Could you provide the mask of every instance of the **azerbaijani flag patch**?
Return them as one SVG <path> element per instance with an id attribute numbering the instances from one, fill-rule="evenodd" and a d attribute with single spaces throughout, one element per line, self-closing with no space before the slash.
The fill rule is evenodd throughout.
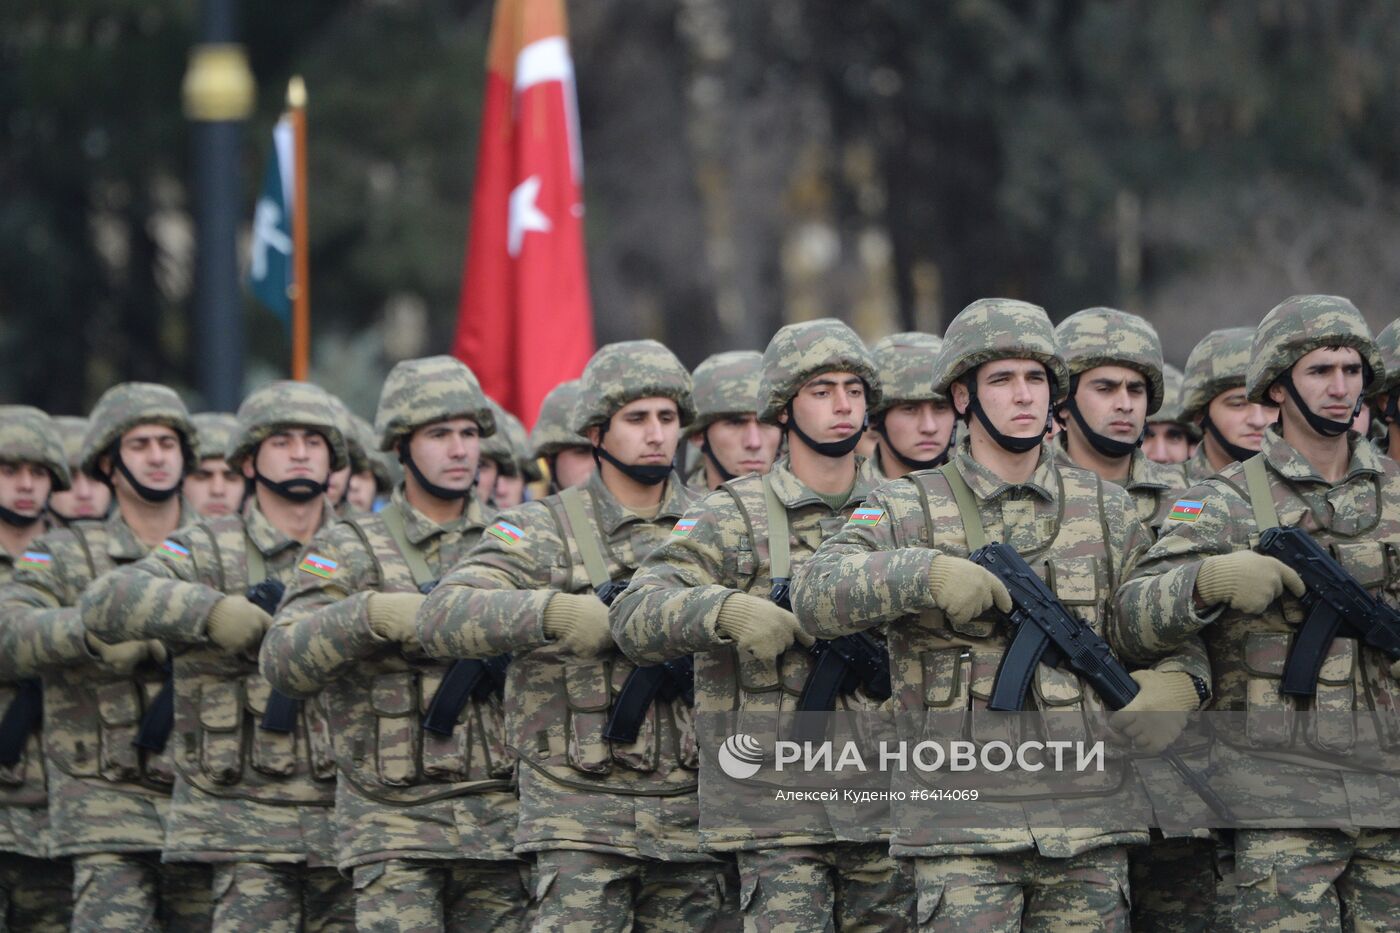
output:
<path id="1" fill-rule="evenodd" d="M 672 531 L 672 536 L 688 536 L 698 523 L 698 520 L 693 518 L 682 518 L 677 522 Z"/>
<path id="2" fill-rule="evenodd" d="M 182 560 L 188 558 L 190 554 L 188 549 L 169 539 L 165 539 L 161 544 L 159 550 L 178 560 Z"/>
<path id="3" fill-rule="evenodd" d="M 523 530 L 512 524 L 503 520 L 497 522 L 486 529 L 487 532 L 512 545 L 517 543 L 525 537 Z"/>
<path id="4" fill-rule="evenodd" d="M 332 559 L 313 553 L 309 553 L 298 566 L 298 570 L 323 578 L 331 578 L 338 569 L 338 563 Z"/>
<path id="5" fill-rule="evenodd" d="M 1167 517 L 1170 520 L 1185 522 L 1193 522 L 1197 520 L 1203 508 L 1203 502 L 1182 499 L 1175 503 Z"/>
<path id="6" fill-rule="evenodd" d="M 19 559 L 19 562 L 32 565 L 47 566 L 51 564 L 52 558 L 50 554 L 42 552 L 32 551 L 24 551 Z"/>
<path id="7" fill-rule="evenodd" d="M 848 524 L 852 524 L 868 526 L 877 526 L 883 518 L 885 513 L 883 509 L 870 507 L 862 507 L 856 509 L 848 520 Z"/>

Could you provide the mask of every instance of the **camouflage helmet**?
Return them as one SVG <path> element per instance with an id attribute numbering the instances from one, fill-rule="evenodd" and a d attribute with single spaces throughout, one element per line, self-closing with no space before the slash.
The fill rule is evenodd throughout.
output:
<path id="1" fill-rule="evenodd" d="M 238 428 L 230 443 L 226 459 L 230 467 L 238 470 L 246 458 L 253 455 L 264 440 L 284 428 L 295 427 L 315 430 L 325 437 L 331 452 L 331 471 L 339 470 L 347 466 L 347 445 L 340 413 L 332 396 L 319 386 L 305 382 L 286 380 L 272 382 L 253 391 L 240 404 L 237 414 Z"/>
<path id="2" fill-rule="evenodd" d="M 53 416 L 52 419 L 58 431 L 65 455 L 65 460 L 71 471 L 77 469 L 81 460 L 82 446 L 89 424 L 88 419 L 80 416 Z"/>
<path id="3" fill-rule="evenodd" d="M 1069 371 L 1059 351 L 1053 326 L 1043 308 L 1026 302 L 1012 299 L 994 298 L 976 300 L 961 311 L 947 329 L 942 350 L 935 364 L 934 385 L 936 390 L 947 394 L 952 384 L 984 363 L 1001 359 L 1029 359 L 1038 361 L 1047 367 L 1053 382 L 1051 403 L 1061 401 L 1068 393 Z"/>
<path id="4" fill-rule="evenodd" d="M 535 424 L 529 435 L 528 442 L 534 457 L 549 457 L 566 448 L 590 446 L 588 440 L 570 430 L 570 423 L 581 385 L 581 380 L 568 380 L 557 385 L 546 395 L 541 404 Z"/>
<path id="5" fill-rule="evenodd" d="M 522 472 L 530 479 L 538 478 L 538 470 L 530 451 L 523 426 L 515 416 L 502 408 L 497 409 L 497 433 L 482 445 L 482 456 L 494 460 L 505 475 L 513 475 Z"/>
<path id="6" fill-rule="evenodd" d="M 339 396 L 327 392 L 326 394 L 345 443 L 347 464 L 352 473 L 359 473 L 370 469 L 369 451 L 373 448 L 372 429 L 368 448 L 365 439 L 358 431 L 356 422 L 357 416 L 352 413 Z"/>
<path id="7" fill-rule="evenodd" d="M 1210 402 L 1223 392 L 1245 385 L 1254 332 L 1254 328 L 1236 327 L 1212 331 L 1200 340 L 1188 356 L 1185 369 L 1180 414 L 1184 420 L 1193 421 L 1204 413 Z"/>
<path id="8" fill-rule="evenodd" d="M 888 336 L 876 342 L 871 349 L 881 375 L 882 387 L 882 400 L 878 407 L 873 407 L 870 413 L 874 416 L 901 402 L 946 401 L 946 396 L 933 389 L 933 365 L 944 344 L 942 339 L 934 335 L 918 332 L 905 332 Z"/>
<path id="9" fill-rule="evenodd" d="M 1373 388 L 1375 393 L 1392 392 L 1400 381 L 1400 318 L 1389 324 L 1376 335 L 1375 342 L 1385 368 L 1385 375 L 1383 379 L 1379 379 Z"/>
<path id="10" fill-rule="evenodd" d="M 763 355 L 755 351 L 727 351 L 712 355 L 700 363 L 693 372 L 694 394 L 696 413 L 695 419 L 686 430 L 687 435 L 699 433 L 716 421 L 727 416 L 752 414 L 757 411 Z"/>
<path id="11" fill-rule="evenodd" d="M 850 372 L 862 378 L 867 388 L 867 414 L 879 406 L 882 398 L 882 383 L 876 362 L 869 349 L 848 325 L 832 317 L 785 325 L 774 334 L 762 356 L 763 366 L 758 396 L 759 403 L 758 418 L 764 423 L 779 424 L 779 417 L 806 382 L 824 372 Z"/>
<path id="12" fill-rule="evenodd" d="M 1164 400 L 1162 406 L 1146 420 L 1148 424 L 1176 424 L 1181 426 L 1192 439 L 1199 439 L 1201 433 L 1199 427 L 1183 416 L 1182 409 L 1182 400 L 1184 384 L 1184 377 L 1182 371 L 1169 364 L 1163 364 Z"/>
<path id="13" fill-rule="evenodd" d="M 655 340 L 635 340 L 605 345 L 596 352 L 585 368 L 570 423 L 573 433 L 582 434 L 590 427 L 604 424 L 623 406 L 638 399 L 654 397 L 670 398 L 677 403 L 682 428 L 694 419 L 691 376 L 670 350 Z"/>
<path id="14" fill-rule="evenodd" d="M 398 362 L 389 373 L 383 385 L 374 424 L 380 451 L 392 451 L 401 440 L 422 426 L 457 417 L 467 417 L 476 423 L 483 439 L 495 432 L 494 416 L 475 374 L 461 361 L 447 354 Z"/>
<path id="15" fill-rule="evenodd" d="M 143 382 L 127 382 L 110 387 L 99 399 L 89 417 L 89 426 L 83 442 L 80 469 L 94 478 L 101 478 L 97 471 L 97 461 L 112 449 L 129 430 L 144 424 L 163 425 L 176 431 L 180 436 L 187 470 L 195 465 L 194 452 L 197 448 L 197 434 L 186 406 L 174 390 L 165 385 Z"/>
<path id="16" fill-rule="evenodd" d="M 480 448 L 480 458 L 491 460 L 497 464 L 513 464 L 514 459 L 506 428 L 505 419 L 512 416 L 493 399 L 488 397 L 487 401 L 492 411 L 496 429 L 492 436 L 481 441 Z"/>
<path id="17" fill-rule="evenodd" d="M 1064 319 L 1055 329 L 1055 337 L 1071 378 L 1100 366 L 1115 365 L 1136 370 L 1148 380 L 1148 416 L 1157 411 L 1162 405 L 1165 393 L 1162 371 L 1163 359 L 1160 338 L 1148 320 L 1137 315 L 1106 307 L 1096 307 L 1075 312 Z"/>
<path id="18" fill-rule="evenodd" d="M 198 440 L 196 455 L 199 460 L 214 458 L 224 459 L 239 428 L 237 417 L 232 414 L 221 412 L 204 412 L 194 414 L 191 419 L 196 429 Z"/>
<path id="19" fill-rule="evenodd" d="M 350 429 L 347 435 L 347 450 L 351 463 L 352 471 L 357 473 L 368 470 L 373 473 L 377 484 L 383 491 L 393 487 L 392 474 L 385 460 L 376 449 L 374 428 L 366 419 L 350 411 L 348 415 Z M 363 459 L 357 462 L 357 451 Z"/>
<path id="20" fill-rule="evenodd" d="M 72 487 L 66 454 L 58 427 L 46 413 L 37 408 L 24 405 L 0 405 L 0 462 L 13 463 L 32 463 L 46 468 L 52 476 L 52 491 L 63 491 Z"/>
<path id="21" fill-rule="evenodd" d="M 1291 296 L 1271 310 L 1260 323 L 1254 335 L 1246 381 L 1248 400 L 1258 403 L 1270 403 L 1267 394 L 1270 386 L 1303 356 L 1318 348 L 1339 346 L 1357 349 L 1367 368 L 1367 391 L 1372 392 L 1385 381 L 1385 366 L 1366 322 L 1358 309 L 1346 298 L 1322 295 Z"/>

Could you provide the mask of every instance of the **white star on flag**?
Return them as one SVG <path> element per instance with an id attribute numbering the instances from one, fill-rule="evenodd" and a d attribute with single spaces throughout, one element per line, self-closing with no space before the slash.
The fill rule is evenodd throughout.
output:
<path id="1" fill-rule="evenodd" d="M 536 204 L 542 183 L 539 175 L 532 175 L 513 189 L 509 197 L 508 242 L 508 252 L 512 258 L 519 257 L 525 232 L 549 232 L 552 228 L 549 217 L 542 212 Z"/>

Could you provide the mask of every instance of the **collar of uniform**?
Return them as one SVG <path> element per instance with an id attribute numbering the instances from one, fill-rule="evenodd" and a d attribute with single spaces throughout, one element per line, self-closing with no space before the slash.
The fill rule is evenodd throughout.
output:
<path id="1" fill-rule="evenodd" d="M 1049 442 L 1041 444 L 1039 460 L 1031 479 L 1023 484 L 1008 483 L 973 458 L 970 448 L 970 438 L 964 438 L 959 444 L 953 460 L 958 470 L 979 501 L 987 502 L 1013 490 L 1024 489 L 1029 490 L 1048 502 L 1055 502 L 1055 496 L 1052 490 L 1058 487 L 1054 474 L 1057 468 L 1054 444 Z"/>
<path id="2" fill-rule="evenodd" d="M 251 498 L 244 514 L 244 526 L 247 535 L 263 556 L 271 557 L 288 548 L 301 548 L 301 543 L 289 537 L 275 527 L 259 507 L 255 496 Z M 320 523 L 316 530 L 318 534 L 331 520 L 332 510 L 329 500 L 325 500 Z"/>
<path id="3" fill-rule="evenodd" d="M 784 455 L 776 461 L 769 474 L 771 485 L 780 502 L 789 510 L 816 504 L 826 506 L 826 501 L 792 473 L 789 455 Z M 875 488 L 885 481 L 876 471 L 873 461 L 859 456 L 856 459 L 856 474 L 855 481 L 847 500 L 840 511 L 863 502 Z"/>
<path id="4" fill-rule="evenodd" d="M 659 523 L 665 518 L 679 519 L 687 510 L 692 500 L 678 474 L 673 471 L 667 481 L 660 509 L 653 519 L 644 519 L 622 506 L 604 483 L 600 470 L 595 470 L 583 489 L 592 501 L 594 518 L 598 521 L 601 532 L 609 537 L 625 524 L 642 521 Z"/>
<path id="5" fill-rule="evenodd" d="M 135 561 L 144 557 L 152 550 L 141 542 L 124 518 L 120 506 L 115 506 L 104 521 L 107 540 L 107 554 L 118 563 Z M 179 496 L 179 515 L 176 527 L 177 531 L 198 518 L 185 498 Z"/>
<path id="6" fill-rule="evenodd" d="M 405 534 L 411 544 L 420 545 L 435 535 L 474 528 L 484 527 L 485 523 L 481 504 L 474 490 L 466 500 L 462 516 L 444 525 L 439 525 L 420 512 L 408 502 L 404 493 L 404 486 L 402 482 L 392 491 L 390 504 L 399 509 L 404 519 Z"/>
<path id="7" fill-rule="evenodd" d="M 1261 451 L 1272 469 L 1287 479 L 1294 481 L 1305 481 L 1325 484 L 1325 480 L 1318 475 L 1308 460 L 1281 436 L 1277 425 L 1270 425 L 1265 432 Z M 1363 475 L 1379 475 L 1383 470 L 1379 456 L 1371 444 L 1365 442 L 1354 432 L 1349 432 L 1347 438 L 1350 454 L 1346 475 L 1338 485 Z"/>
<path id="8" fill-rule="evenodd" d="M 1155 469 L 1161 465 L 1149 460 L 1139 447 L 1131 454 L 1129 474 L 1125 482 L 1119 484 L 1126 490 L 1175 488 L 1181 484 L 1173 484 L 1163 471 Z M 1053 451 L 1055 463 L 1062 466 L 1079 467 L 1072 459 L 1067 450 L 1067 432 L 1062 432 L 1048 443 Z"/>

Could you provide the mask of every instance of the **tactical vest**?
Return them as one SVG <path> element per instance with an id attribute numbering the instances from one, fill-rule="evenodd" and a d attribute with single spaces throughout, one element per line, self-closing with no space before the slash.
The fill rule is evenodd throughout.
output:
<path id="1" fill-rule="evenodd" d="M 695 790 L 699 759 L 692 708 L 679 696 L 667 701 L 658 697 L 648 709 L 634 742 L 626 744 L 611 741 L 603 736 L 615 702 L 636 666 L 615 648 L 602 657 L 582 658 L 561 652 L 555 645 L 547 645 L 522 655 L 512 664 L 507 732 L 522 761 L 559 783 L 593 790 L 644 795 L 688 794 Z M 599 591 L 611 582 L 606 554 L 625 569 L 636 569 L 613 554 L 592 521 L 585 491 L 572 487 L 543 500 L 567 549 L 566 592 Z"/>
<path id="2" fill-rule="evenodd" d="M 516 763 L 505 742 L 504 717 L 501 701 L 493 695 L 486 700 L 468 699 L 450 736 L 423 729 L 423 719 L 452 664 L 417 654 L 407 655 L 395 644 L 357 662 L 345 676 L 325 691 L 342 779 L 350 781 L 362 795 L 389 805 L 412 805 L 473 793 L 498 792 L 510 789 Z M 375 565 L 379 592 L 418 592 L 437 581 L 420 550 L 408 540 L 404 519 L 397 504 L 391 504 L 376 514 L 355 516 L 342 522 L 354 530 Z"/>
<path id="3" fill-rule="evenodd" d="M 255 654 L 233 656 L 212 645 L 192 646 L 175 657 L 176 687 L 174 734 L 176 761 L 182 777 L 197 789 L 214 796 L 246 799 L 275 804 L 330 805 L 334 802 L 335 765 L 329 725 L 320 697 L 300 703 L 293 732 L 268 731 L 260 725 L 273 689 L 259 672 Z M 220 547 L 217 533 L 205 525 L 195 526 L 208 537 L 209 548 L 190 548 L 192 560 L 211 553 L 217 563 L 214 575 L 221 593 L 242 594 L 268 577 L 265 559 L 244 530 L 244 548 Z"/>
<path id="4" fill-rule="evenodd" d="M 44 676 L 44 751 L 53 765 L 74 778 L 102 779 L 112 784 L 168 793 L 174 780 L 173 742 L 157 753 L 134 746 L 143 715 L 165 684 L 165 673 L 145 664 L 130 676 L 119 676 L 89 663 L 52 670 Z M 79 593 L 95 579 L 118 566 L 108 553 L 108 534 L 104 523 L 83 521 L 72 524 L 68 529 L 85 555 L 85 567 L 64 569 L 75 577 L 74 587 Z"/>

